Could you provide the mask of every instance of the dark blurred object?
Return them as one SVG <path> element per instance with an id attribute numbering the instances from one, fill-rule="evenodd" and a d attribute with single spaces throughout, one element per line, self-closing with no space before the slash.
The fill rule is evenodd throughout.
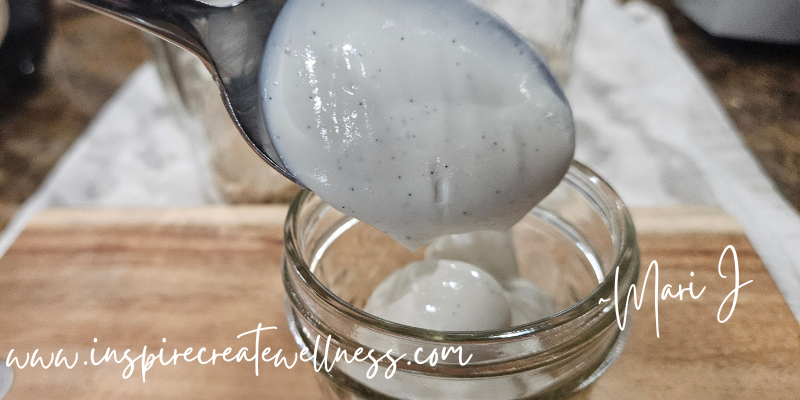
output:
<path id="1" fill-rule="evenodd" d="M 8 0 L 9 20 L 7 33 L 0 47 L 0 104 L 29 94 L 38 87 L 41 82 L 44 57 L 51 30 L 51 12 L 49 0 Z"/>
<path id="2" fill-rule="evenodd" d="M 38 90 L 27 95 L 24 101 L 15 100 L 12 108 L 8 103 L 0 108 L 0 229 L 4 226 L 18 208 L 37 188 L 62 155 L 84 130 L 108 99 L 148 55 L 139 30 L 109 17 L 67 3 L 63 0 L 52 0 L 52 32 L 46 52 L 42 81 Z M 22 0 L 32 2 L 39 0 Z"/>

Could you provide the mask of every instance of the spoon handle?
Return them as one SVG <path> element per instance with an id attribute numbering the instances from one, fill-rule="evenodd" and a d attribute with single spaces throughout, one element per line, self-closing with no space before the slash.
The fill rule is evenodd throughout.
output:
<path id="1" fill-rule="evenodd" d="M 260 105 L 259 73 L 263 54 L 271 28 L 287 0 L 252 0 L 243 2 L 224 0 L 93 0 L 68 0 L 73 3 L 116 18 L 156 35 L 193 53 L 204 63 L 219 87 L 222 99 L 233 121 L 246 141 L 268 164 L 290 180 L 299 183 L 287 169 L 272 143 Z M 225 7 L 212 6 L 225 3 Z"/>
<path id="2" fill-rule="evenodd" d="M 206 63 L 210 63 L 211 57 L 207 49 L 195 27 L 197 22 L 206 18 L 216 8 L 193 0 L 68 0 L 75 4 L 111 16 L 149 32 L 186 49 L 198 56 Z"/>

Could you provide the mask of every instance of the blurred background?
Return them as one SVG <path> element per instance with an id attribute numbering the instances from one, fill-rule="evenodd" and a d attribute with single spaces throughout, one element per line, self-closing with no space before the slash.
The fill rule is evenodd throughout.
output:
<path id="1" fill-rule="evenodd" d="M 0 49 L 3 79 L 0 85 L 0 208 L 0 227 L 4 226 L 27 198 L 33 194 L 62 155 L 87 127 L 104 104 L 126 80 L 133 71 L 156 52 L 169 50 L 152 43 L 148 46 L 145 35 L 134 28 L 102 15 L 77 7 L 62 0 L 11 0 L 12 16 L 7 37 Z M 718 38 L 704 31 L 671 0 L 648 0 L 667 15 L 677 42 L 706 80 L 734 123 L 744 141 L 784 197 L 796 210 L 800 210 L 800 46 Z M 240 189 L 223 189 L 211 195 L 219 201 L 242 202 L 284 201 L 294 193 L 291 187 L 283 187 L 268 193 L 242 194 Z M 14 21 L 14 2 L 27 4 L 25 16 L 17 15 L 16 20 L 27 19 L 25 25 Z M 179 87 L 172 92 L 180 96 L 185 89 Z M 254 154 L 247 154 L 255 162 L 260 162 Z"/>

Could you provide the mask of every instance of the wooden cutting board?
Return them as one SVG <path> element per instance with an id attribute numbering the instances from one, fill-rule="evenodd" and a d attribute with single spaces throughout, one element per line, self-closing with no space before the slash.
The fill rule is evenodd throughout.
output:
<path id="1" fill-rule="evenodd" d="M 285 208 L 278 206 L 160 210 L 49 210 L 35 219 L 0 262 L 0 359 L 12 351 L 23 359 L 35 350 L 47 360 L 61 348 L 71 364 L 77 351 L 79 360 L 71 370 L 63 366 L 17 368 L 9 399 L 318 399 L 319 393 L 310 365 L 298 363 L 292 370 L 261 364 L 258 377 L 251 362 L 202 365 L 196 362 L 152 367 L 143 381 L 139 362 L 129 380 L 122 377 L 127 363 L 84 364 L 93 348 L 99 361 L 107 349 L 132 349 L 131 359 L 142 353 L 144 345 L 150 353 L 164 347 L 168 359 L 174 349 L 253 348 L 253 335 L 237 339 L 238 334 L 255 329 L 260 324 L 279 328 L 262 334 L 261 344 L 293 354 L 297 351 L 284 319 L 282 286 L 279 269 Z M 741 229 L 731 217 L 714 209 L 677 208 L 634 210 L 642 256 L 642 279 L 651 260 L 659 263 L 659 291 L 667 284 L 685 287 L 692 283 L 696 295 L 705 285 L 706 289 L 696 301 L 686 293 L 683 300 L 669 298 L 659 302 L 659 337 L 656 333 L 652 271 L 641 310 L 634 312 L 633 332 L 621 357 L 595 385 L 589 399 L 800 399 L 800 328 Z M 723 280 L 717 270 L 720 256 L 728 244 L 734 246 L 738 257 L 741 283 L 753 281 L 740 289 L 735 310 L 726 324 L 716 321 L 720 303 L 734 287 L 733 257 L 729 252 L 722 264 Z M 722 317 L 731 309 L 729 298 Z"/>

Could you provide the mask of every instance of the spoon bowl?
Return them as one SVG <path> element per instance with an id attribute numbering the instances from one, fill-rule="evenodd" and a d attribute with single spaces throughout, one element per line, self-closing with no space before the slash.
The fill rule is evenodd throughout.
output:
<path id="1" fill-rule="evenodd" d="M 160 37 L 193 53 L 205 64 L 218 86 L 223 101 L 233 121 L 248 144 L 272 167 L 288 179 L 299 184 L 297 180 L 286 167 L 269 138 L 261 107 L 259 79 L 260 68 L 264 51 L 270 31 L 286 0 L 251 0 L 240 3 L 228 0 L 211 0 L 203 2 L 191 0 L 70 0 L 76 4 L 109 15 Z"/>

